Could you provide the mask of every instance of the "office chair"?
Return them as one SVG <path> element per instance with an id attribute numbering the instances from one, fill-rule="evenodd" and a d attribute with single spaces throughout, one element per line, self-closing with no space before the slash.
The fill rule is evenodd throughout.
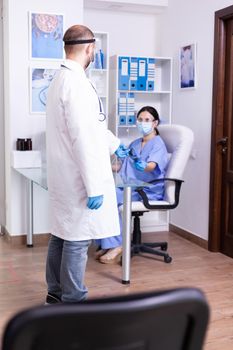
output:
<path id="1" fill-rule="evenodd" d="M 163 257 L 166 263 L 170 263 L 172 259 L 167 252 L 168 244 L 164 242 L 142 243 L 141 239 L 140 218 L 143 214 L 145 212 L 152 210 L 172 210 L 178 206 L 181 186 L 183 181 L 182 176 L 189 157 L 191 152 L 193 141 L 193 133 L 188 127 L 172 124 L 174 125 L 163 125 L 159 126 L 159 132 L 166 145 L 168 153 L 171 155 L 164 179 L 159 179 L 152 182 L 154 183 L 164 181 L 165 185 L 165 193 L 164 200 L 160 201 L 148 201 L 146 194 L 143 190 L 143 188 L 137 189 L 142 198 L 142 202 L 138 201 L 132 201 L 132 216 L 134 217 L 133 234 L 131 245 L 131 256 L 137 255 L 141 252 L 161 256 Z"/>
<path id="2" fill-rule="evenodd" d="M 95 300 L 74 304 L 56 304 L 48 306 L 37 306 L 21 312 L 14 316 L 7 324 L 3 336 L 2 350 L 169 350 L 201 350 L 207 328 L 209 315 L 209 308 L 205 297 L 199 289 L 191 288 L 181 288 L 177 289 L 161 291 Z"/>

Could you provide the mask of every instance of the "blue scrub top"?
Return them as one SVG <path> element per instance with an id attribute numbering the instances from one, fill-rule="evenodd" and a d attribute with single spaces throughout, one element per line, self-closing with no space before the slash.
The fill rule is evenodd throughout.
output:
<path id="1" fill-rule="evenodd" d="M 168 153 L 164 142 L 160 136 L 156 135 L 144 145 L 142 149 L 142 138 L 137 139 L 130 144 L 129 148 L 133 149 L 137 157 L 146 162 L 154 162 L 157 164 L 154 170 L 150 172 L 142 171 L 137 170 L 134 165 L 134 161 L 130 157 L 124 158 L 122 166 L 120 170 L 120 174 L 124 182 L 125 181 L 130 179 L 134 180 L 135 179 L 140 180 L 145 182 L 149 182 L 156 179 L 164 178 L 168 162 Z M 150 187 L 145 187 L 144 189 L 150 199 L 158 200 L 162 200 L 164 195 L 164 183 L 162 182 Z"/>

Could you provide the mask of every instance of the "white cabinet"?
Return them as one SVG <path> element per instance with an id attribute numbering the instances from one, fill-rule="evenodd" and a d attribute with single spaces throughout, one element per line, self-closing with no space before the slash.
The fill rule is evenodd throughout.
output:
<path id="1" fill-rule="evenodd" d="M 115 55 L 110 58 L 110 78 L 109 101 L 110 110 L 109 113 L 109 127 L 123 142 L 128 143 L 139 136 L 136 127 L 136 113 L 142 107 L 148 105 L 155 107 L 159 114 L 162 123 L 171 123 L 172 86 L 172 59 L 165 57 L 140 57 L 119 56 Z"/>
<path id="2" fill-rule="evenodd" d="M 108 104 L 109 70 L 109 40 L 108 33 L 100 32 L 96 32 L 94 33 L 96 41 L 95 59 L 87 73 L 88 77 L 96 88 L 98 95 L 101 98 L 106 116 L 108 116 Z"/>
<path id="3" fill-rule="evenodd" d="M 153 106 L 158 112 L 160 117 L 161 123 L 171 124 L 172 102 L 172 59 L 168 57 L 141 57 L 117 56 L 110 57 L 109 107 L 110 105 L 108 126 L 111 131 L 120 138 L 123 143 L 127 145 L 133 140 L 140 137 L 136 125 L 136 115 L 140 108 L 144 106 Z M 141 220 L 143 232 L 150 232 L 168 230 L 169 214 L 167 211 L 152 211 L 144 214 Z"/>

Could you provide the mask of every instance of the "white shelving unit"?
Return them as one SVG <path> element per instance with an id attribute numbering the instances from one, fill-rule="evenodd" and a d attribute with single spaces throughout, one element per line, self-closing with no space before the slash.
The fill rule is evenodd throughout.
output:
<path id="1" fill-rule="evenodd" d="M 97 91 L 99 97 L 101 98 L 106 116 L 108 116 L 108 105 L 109 97 L 108 99 L 109 81 L 109 38 L 108 33 L 104 32 L 96 32 L 94 33 L 96 40 L 96 50 L 95 60 L 89 70 L 88 75 L 89 78 L 94 85 Z M 100 49 L 103 55 L 103 59 L 102 62 L 98 55 L 100 51 Z M 97 63 L 97 58 L 99 58 L 98 61 Z"/>
<path id="2" fill-rule="evenodd" d="M 120 56 L 115 55 L 110 58 L 110 78 L 109 101 L 110 108 L 109 115 L 109 127 L 123 142 L 128 143 L 139 136 L 135 125 L 130 125 L 126 123 L 125 125 L 120 125 L 119 120 L 118 105 L 120 93 L 134 93 L 134 106 L 135 118 L 138 110 L 145 105 L 150 105 L 156 108 L 159 114 L 162 123 L 171 123 L 172 99 L 172 58 L 166 57 L 149 57 L 155 59 L 154 74 L 154 89 L 149 91 L 147 90 L 121 90 L 118 85 L 119 61 Z"/>
<path id="3" fill-rule="evenodd" d="M 111 57 L 110 58 L 110 75 L 109 104 L 110 108 L 109 113 L 109 128 L 115 135 L 119 137 L 124 144 L 127 145 L 133 140 L 140 137 L 135 124 L 127 124 L 128 119 L 126 115 L 126 124 L 121 125 L 121 117 L 119 114 L 119 98 L 123 92 L 123 95 L 133 93 L 134 101 L 133 105 L 134 111 L 134 118 L 136 123 L 136 113 L 142 107 L 147 105 L 155 107 L 159 114 L 161 123 L 166 124 L 171 124 L 172 104 L 172 58 L 168 57 L 145 57 L 142 59 L 146 59 L 149 63 L 149 58 L 153 60 L 154 64 L 154 69 L 152 73 L 153 80 L 152 89 L 150 90 L 130 90 L 130 82 L 127 90 L 119 88 L 119 68 L 120 60 L 124 57 L 129 57 L 130 63 L 132 58 L 133 57 L 116 55 Z M 168 212 L 166 211 L 153 212 L 145 213 L 141 219 L 142 223 L 143 231 L 154 231 L 167 230 L 169 221 Z M 129 66 L 129 74 L 132 74 L 131 66 Z M 132 111 L 132 105 L 130 109 Z"/>

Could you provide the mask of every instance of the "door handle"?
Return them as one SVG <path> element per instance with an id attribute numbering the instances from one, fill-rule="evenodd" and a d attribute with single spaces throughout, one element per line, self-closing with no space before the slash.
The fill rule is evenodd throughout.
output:
<path id="1" fill-rule="evenodd" d="M 222 146 L 222 151 L 221 149 L 222 154 L 226 154 L 227 150 L 228 146 L 227 148 L 228 137 L 223 137 L 217 141 L 217 144 Z"/>
<path id="2" fill-rule="evenodd" d="M 222 148 L 222 154 L 226 154 L 227 151 L 227 147 L 226 146 Z"/>
<path id="3" fill-rule="evenodd" d="M 220 144 L 222 146 L 226 146 L 227 145 L 228 137 L 223 137 L 217 141 L 217 144 Z"/>

